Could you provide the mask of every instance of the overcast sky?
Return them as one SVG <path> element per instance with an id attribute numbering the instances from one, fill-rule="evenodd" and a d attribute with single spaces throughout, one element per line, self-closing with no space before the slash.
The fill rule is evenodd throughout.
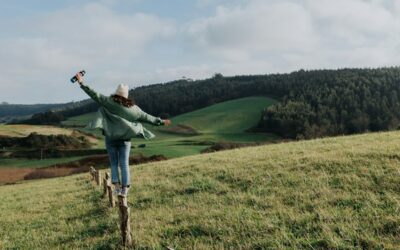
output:
<path id="1" fill-rule="evenodd" d="M 57 103 L 80 100 L 87 98 L 77 86 L 68 82 L 71 76 L 81 68 L 87 71 L 86 83 L 103 94 L 111 94 L 118 83 L 126 83 L 131 87 L 169 81 L 185 77 L 196 79 L 208 78 L 217 72 L 226 75 L 281 73 L 302 69 L 333 69 L 347 67 L 372 67 L 395 66 L 400 65 L 400 0 L 176 0 L 106 0 L 100 1 L 78 0 L 0 0 L 0 102 L 19 103 Z"/>

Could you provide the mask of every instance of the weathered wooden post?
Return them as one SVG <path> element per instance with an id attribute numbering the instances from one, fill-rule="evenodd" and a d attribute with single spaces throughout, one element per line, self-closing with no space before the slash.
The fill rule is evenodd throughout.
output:
<path id="1" fill-rule="evenodd" d="M 95 173 L 96 171 L 94 167 L 92 166 L 90 167 L 90 171 L 92 178 L 93 181 L 95 178 Z"/>
<path id="2" fill-rule="evenodd" d="M 127 200 L 126 196 L 118 195 L 119 210 L 120 226 L 122 241 L 123 246 L 131 246 L 132 244 L 132 237 L 130 225 L 130 209 L 128 206 Z"/>
<path id="3" fill-rule="evenodd" d="M 106 171 L 105 176 L 103 179 L 103 198 L 107 196 L 107 183 L 109 179 L 109 173 L 107 172 Z"/>
<path id="4" fill-rule="evenodd" d="M 112 188 L 111 181 L 109 178 L 107 181 L 107 190 L 109 198 L 110 206 L 110 207 L 114 207 L 115 205 L 114 198 L 112 192 Z M 106 175 L 110 176 L 109 175 L 108 172 Z"/>
<path id="5" fill-rule="evenodd" d="M 96 182 L 98 186 L 101 186 L 101 173 L 98 169 L 96 172 Z"/>

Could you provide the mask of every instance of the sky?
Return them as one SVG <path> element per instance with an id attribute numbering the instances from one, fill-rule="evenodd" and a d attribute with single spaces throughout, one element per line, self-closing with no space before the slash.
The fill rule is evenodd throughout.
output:
<path id="1" fill-rule="evenodd" d="M 0 102 L 28 104 L 39 103 L 59 103 L 82 100 L 88 98 L 78 86 L 70 83 L 69 79 L 79 70 L 86 69 L 85 82 L 97 91 L 106 95 L 112 94 L 119 83 L 124 83 L 132 87 L 166 82 L 182 78 L 205 79 L 219 72 L 225 76 L 257 74 L 286 73 L 302 69 L 332 69 L 353 67 L 362 68 L 396 66 L 400 65 L 400 1 L 395 0 L 167 0 L 21 0 L 0 0 Z"/>

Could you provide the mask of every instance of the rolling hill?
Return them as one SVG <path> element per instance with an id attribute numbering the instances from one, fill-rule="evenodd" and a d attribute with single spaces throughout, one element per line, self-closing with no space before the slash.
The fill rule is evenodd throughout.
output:
<path id="1" fill-rule="evenodd" d="M 2 144 L 0 139 L 0 175 L 5 175 L 4 172 L 6 168 L 10 169 L 13 173 L 15 168 L 21 170 L 25 168 L 33 168 L 45 167 L 50 165 L 64 163 L 83 158 L 81 157 L 49 158 L 44 155 L 44 159 L 35 159 L 27 155 L 25 159 L 20 157 L 12 158 L 9 157 L 10 153 L 19 151 L 23 152 L 26 151 L 35 150 L 32 145 L 21 148 L 9 148 L 3 144 Z M 51 135 L 63 135 L 75 138 L 84 137 L 96 149 L 99 142 L 99 140 L 93 137 L 76 130 L 67 128 L 62 128 L 54 126 L 38 125 L 8 125 L 0 124 L 0 137 L 6 137 L 19 138 L 26 137 L 33 133 L 40 135 L 50 136 Z M 5 176 L 1 176 L 0 183 L 2 183 L 7 177 Z M 34 144 L 40 144 L 40 141 Z M 65 138 L 62 140 L 66 142 Z"/>
<path id="2" fill-rule="evenodd" d="M 252 142 L 264 142 L 280 138 L 272 134 L 260 133 L 251 133 L 246 131 L 256 126 L 264 109 L 276 102 L 274 99 L 263 97 L 247 97 L 215 104 L 202 109 L 180 115 L 172 118 L 172 127 L 156 127 L 149 125 L 145 125 L 156 134 L 156 138 L 147 141 L 142 139 L 132 139 L 134 145 L 146 144 L 146 148 L 135 148 L 132 153 L 142 153 L 146 155 L 158 154 L 162 154 L 168 157 L 173 157 L 196 154 L 207 147 L 210 143 L 223 141 L 249 143 Z M 72 117 L 62 123 L 61 125 L 75 127 L 84 126 L 95 117 L 96 113 L 91 113 L 79 116 Z M 194 133 L 187 133 L 188 128 Z M 98 131 L 96 135 L 101 136 Z M 88 133 L 89 131 L 84 129 Z"/>
<path id="3" fill-rule="evenodd" d="M 386 132 L 261 146 L 180 158 L 167 161 L 136 166 L 131 169 L 133 187 L 129 195 L 131 210 L 131 225 L 137 249 L 159 249 L 169 246 L 179 249 L 211 249 L 216 248 L 247 249 L 400 249 L 399 181 L 400 145 L 400 132 Z M 68 177 L 26 182 L 20 185 L 0 186 L 0 246 L 4 248 L 25 249 L 62 248 L 69 249 L 115 249 L 119 243 L 117 219 L 117 210 L 107 208 L 107 201 L 101 198 L 101 190 L 89 184 L 88 173 Z"/>
<path id="4" fill-rule="evenodd" d="M 261 142 L 275 140 L 275 136 L 268 134 L 247 133 L 246 130 L 256 125 L 263 108 L 275 102 L 274 100 L 263 97 L 250 97 L 218 104 L 173 118 L 174 126 L 168 127 L 148 127 L 158 136 L 153 140 L 133 139 L 133 144 L 135 148 L 131 150 L 133 157 L 140 153 L 148 157 L 161 154 L 169 158 L 197 154 L 214 143 L 221 141 L 234 141 L 244 143 Z M 101 139 L 98 140 L 85 134 L 77 133 L 76 129 L 82 130 L 93 133 L 92 131 L 82 128 L 95 117 L 95 112 L 84 115 L 73 117 L 63 123 L 64 127 L 37 125 L 0 125 L 0 136 L 25 137 L 34 132 L 44 135 L 52 135 L 61 134 L 69 136 L 83 136 L 93 144 L 93 150 L 84 150 L 84 153 L 74 152 L 61 152 L 65 157 L 56 156 L 48 151 L 35 151 L 31 148 L 21 149 L 18 158 L 10 157 L 11 154 L 15 155 L 18 150 L 5 148 L 0 145 L 0 183 L 19 181 L 28 171 L 33 171 L 37 168 L 58 164 L 75 161 L 83 158 L 85 154 L 91 155 L 99 154 L 99 150 L 104 149 L 104 139 L 98 130 L 95 134 Z M 188 134 L 181 129 L 184 127 L 196 132 L 193 134 Z M 27 150 L 33 150 L 33 152 L 27 152 L 24 158 L 23 153 Z M 32 159 L 32 156 L 45 158 Z M 226 126 L 225 130 L 221 130 L 221 126 Z M 137 145 L 146 144 L 144 148 Z"/>
<path id="5" fill-rule="evenodd" d="M 256 125 L 260 119 L 261 111 L 277 101 L 266 97 L 247 97 L 245 98 L 241 98 L 216 104 L 194 111 L 183 114 L 172 118 L 173 124 L 183 124 L 191 127 L 202 133 L 235 133 L 242 132 Z M 66 121 L 61 122 L 63 126 L 85 126 L 96 116 L 96 112 L 68 118 Z"/>
<path id="6" fill-rule="evenodd" d="M 63 107 L 67 105 L 68 104 L 36 104 L 28 105 L 16 104 L 0 103 L 0 122 L 6 122 L 11 121 L 11 120 L 20 118 L 21 119 L 26 119 L 30 117 L 32 115 L 36 113 L 43 112 L 54 108 L 55 109 Z"/>
<path id="7" fill-rule="evenodd" d="M 277 101 L 264 97 L 247 97 L 224 102 L 174 117 L 172 120 L 174 124 L 182 124 L 190 127 L 202 134 L 212 133 L 219 134 L 229 134 L 242 133 L 256 126 L 261 118 L 262 109 L 263 110 Z"/>
<path id="8" fill-rule="evenodd" d="M 49 111 L 58 112 L 69 110 L 81 109 L 84 110 L 86 106 L 92 104 L 93 100 L 87 99 L 82 101 L 56 104 L 16 104 L 0 103 L 0 123 L 7 123 L 15 121 L 20 121 L 29 120 L 31 117 L 33 115 Z"/>

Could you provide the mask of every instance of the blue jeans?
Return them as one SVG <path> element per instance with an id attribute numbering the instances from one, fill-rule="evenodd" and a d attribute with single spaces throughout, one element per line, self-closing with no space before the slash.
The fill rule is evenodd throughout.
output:
<path id="1" fill-rule="evenodd" d="M 111 140 L 106 137 L 106 147 L 109 157 L 111 168 L 111 179 L 112 183 L 119 183 L 123 186 L 131 187 L 130 186 L 129 158 L 131 145 L 131 141 L 117 140 Z M 119 173 L 119 166 L 121 169 L 121 175 L 122 183 L 120 182 Z"/>

